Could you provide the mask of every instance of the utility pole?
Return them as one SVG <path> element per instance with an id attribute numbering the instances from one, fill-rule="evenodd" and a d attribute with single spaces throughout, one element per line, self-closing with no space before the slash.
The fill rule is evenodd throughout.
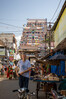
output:
<path id="1" fill-rule="evenodd" d="M 8 61 L 7 49 L 8 49 L 8 41 L 6 37 L 5 39 L 6 47 L 5 51 L 5 55 L 7 59 L 7 67 L 9 62 Z"/>
<path id="2" fill-rule="evenodd" d="M 49 21 L 49 52 L 50 54 L 51 46 L 51 23 Z"/>
<path id="3" fill-rule="evenodd" d="M 46 54 L 46 39 L 47 33 L 45 33 L 45 56 Z"/>
<path id="4" fill-rule="evenodd" d="M 8 40 L 5 38 L 6 49 L 6 53 L 5 54 L 7 58 L 7 44 Z"/>

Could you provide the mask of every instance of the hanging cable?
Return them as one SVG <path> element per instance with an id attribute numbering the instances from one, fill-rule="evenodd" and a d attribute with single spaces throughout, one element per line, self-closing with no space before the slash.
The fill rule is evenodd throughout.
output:
<path id="1" fill-rule="evenodd" d="M 54 17 L 59 7 L 62 0 L 60 0 L 56 10 L 55 11 L 51 19 L 50 18 L 50 23 L 51 21 Z"/>
<path id="2" fill-rule="evenodd" d="M 1 24 L 2 24 L 10 26 L 17 28 L 24 28 L 22 27 L 21 27 L 9 24 L 1 22 L 0 23 Z"/>

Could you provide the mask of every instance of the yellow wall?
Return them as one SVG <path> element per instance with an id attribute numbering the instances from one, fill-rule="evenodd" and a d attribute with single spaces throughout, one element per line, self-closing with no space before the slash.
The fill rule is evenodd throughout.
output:
<path id="1" fill-rule="evenodd" d="M 66 39 L 66 7 L 58 23 L 54 32 L 55 45 L 55 48 L 65 37 Z"/>

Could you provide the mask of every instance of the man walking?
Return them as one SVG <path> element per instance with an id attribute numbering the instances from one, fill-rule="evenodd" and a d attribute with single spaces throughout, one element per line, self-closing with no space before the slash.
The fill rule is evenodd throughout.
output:
<path id="1" fill-rule="evenodd" d="M 29 72 L 31 68 L 31 66 L 30 61 L 26 59 L 26 54 L 25 53 L 21 53 L 21 60 L 18 62 L 17 67 L 19 67 L 19 74 L 17 69 L 16 68 L 16 73 L 19 78 L 19 84 L 20 88 L 27 88 L 26 92 L 28 92 L 28 88 L 29 78 Z"/>

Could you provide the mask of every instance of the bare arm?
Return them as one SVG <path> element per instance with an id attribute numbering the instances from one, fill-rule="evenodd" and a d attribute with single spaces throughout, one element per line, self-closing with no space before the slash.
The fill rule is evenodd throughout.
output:
<path id="1" fill-rule="evenodd" d="M 21 75 L 29 71 L 32 67 L 29 67 L 28 69 L 20 73 Z"/>
<path id="2" fill-rule="evenodd" d="M 19 78 L 18 71 L 18 67 L 16 65 L 15 72 L 16 70 L 16 74 Z"/>

